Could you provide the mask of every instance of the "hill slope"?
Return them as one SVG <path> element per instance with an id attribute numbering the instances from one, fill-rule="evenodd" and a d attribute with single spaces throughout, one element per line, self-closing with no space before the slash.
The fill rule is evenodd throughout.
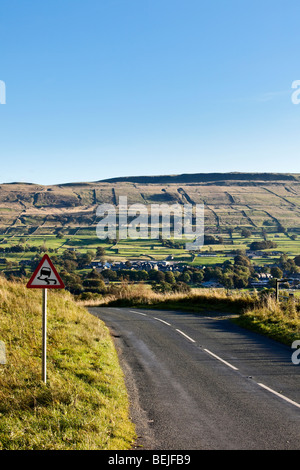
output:
<path id="1" fill-rule="evenodd" d="M 170 175 L 146 176 L 137 176 L 113 178 L 100 181 L 98 182 L 130 182 L 144 184 L 153 183 L 151 184 L 181 183 L 193 183 L 216 182 L 243 181 L 254 182 L 259 181 L 263 182 L 282 181 L 300 181 L 300 176 L 292 174 L 270 173 L 249 173 L 232 172 L 228 173 L 202 173 L 192 174 Z"/>
<path id="2" fill-rule="evenodd" d="M 12 229 L 17 229 L 24 233 L 30 233 L 40 227 L 67 227 L 89 226 L 96 224 L 96 207 L 102 203 L 118 204 L 119 196 L 128 196 L 128 204 L 141 203 L 148 205 L 156 203 L 205 203 L 205 226 L 211 230 L 233 226 L 246 226 L 254 229 L 271 228 L 276 230 L 280 225 L 296 229 L 300 227 L 300 174 L 244 173 L 207 174 L 201 173 L 192 175 L 157 176 L 120 178 L 88 183 L 68 183 L 60 185 L 46 186 L 22 183 L 0 184 L 0 233 L 7 234 Z"/>

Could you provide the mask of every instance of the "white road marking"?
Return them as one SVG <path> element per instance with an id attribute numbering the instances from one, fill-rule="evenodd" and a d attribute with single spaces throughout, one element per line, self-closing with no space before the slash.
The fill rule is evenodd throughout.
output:
<path id="1" fill-rule="evenodd" d="M 207 349 L 204 349 L 205 352 L 206 350 L 206 352 L 214 357 L 225 364 L 229 367 L 233 369 L 234 370 L 238 370 L 238 368 L 237 368 L 231 364 L 221 358 Z"/>
<path id="2" fill-rule="evenodd" d="M 135 311 L 131 310 L 130 311 L 130 312 L 144 316 L 147 316 L 147 314 Z"/>
<path id="3" fill-rule="evenodd" d="M 171 326 L 171 324 L 161 319 L 155 317 L 153 318 L 169 326 Z"/>
<path id="4" fill-rule="evenodd" d="M 189 340 L 194 343 L 196 341 L 194 340 L 187 335 L 185 333 L 178 329 L 175 330 L 184 336 Z"/>
<path id="5" fill-rule="evenodd" d="M 261 383 L 258 383 L 258 385 L 272 393 L 286 401 L 290 403 L 299 408 L 300 408 L 300 404 L 297 404 L 299 403 L 293 401 L 287 397 L 277 392 L 272 389 Z"/>
<path id="6" fill-rule="evenodd" d="M 277 396 L 291 404 L 299 408 L 300 408 L 300 404 L 290 399 L 284 395 L 280 393 L 279 393 L 263 384 L 257 382 L 258 385 L 271 393 L 272 393 Z M 209 350 L 204 348 L 203 350 L 226 365 L 234 370 L 238 370 L 239 369 L 221 358 Z M 192 342 L 195 343 L 195 340 L 194 340 L 179 329 L 175 330 Z M 154 319 L 159 321 L 169 326 L 171 326 L 171 324 L 163 320 L 156 317 L 153 317 Z M 131 310 L 130 311 L 130 312 L 144 316 L 147 316 L 147 314 Z M 120 310 L 119 308 L 115 308 L 115 310 Z"/>

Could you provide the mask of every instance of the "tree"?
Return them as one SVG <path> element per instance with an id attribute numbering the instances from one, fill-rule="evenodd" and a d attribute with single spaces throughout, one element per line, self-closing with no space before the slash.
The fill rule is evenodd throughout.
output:
<path id="1" fill-rule="evenodd" d="M 180 275 L 179 280 L 182 281 L 184 283 L 189 283 L 191 281 L 191 277 L 189 273 L 188 272 L 184 272 Z"/>
<path id="2" fill-rule="evenodd" d="M 223 285 L 225 288 L 229 289 L 233 289 L 234 286 L 233 277 L 232 275 L 227 274 L 225 275 L 224 275 L 220 281 Z"/>
<path id="3" fill-rule="evenodd" d="M 61 261 L 63 262 L 61 263 L 67 272 L 72 272 L 76 270 L 77 269 L 77 265 L 76 261 L 67 259 Z"/>
<path id="4" fill-rule="evenodd" d="M 300 255 L 297 255 L 294 259 L 294 263 L 298 266 L 300 266 Z"/>
<path id="5" fill-rule="evenodd" d="M 250 246 L 250 250 L 254 250 L 252 251 L 259 250 L 268 249 L 277 247 L 277 245 L 276 243 L 269 240 L 263 240 L 265 241 L 257 242 L 252 242 Z"/>
<path id="6" fill-rule="evenodd" d="M 104 281 L 100 279 L 94 279 L 88 278 L 83 281 L 83 286 L 84 286 L 86 291 L 94 292 L 99 293 L 103 293 L 106 291 L 106 287 Z"/>
<path id="7" fill-rule="evenodd" d="M 173 289 L 172 288 L 171 284 L 168 283 L 164 281 L 160 282 L 162 283 L 155 284 L 152 288 L 153 291 L 158 292 L 164 293 L 169 292 Z"/>
<path id="8" fill-rule="evenodd" d="M 248 278 L 246 277 L 241 276 L 234 274 L 233 278 L 234 286 L 234 287 L 239 288 L 243 288 L 247 287 L 248 283 Z"/>
<path id="9" fill-rule="evenodd" d="M 101 279 L 103 280 L 103 276 L 96 270 L 98 269 L 92 269 L 87 275 L 86 277 L 88 278 Z"/>
<path id="10" fill-rule="evenodd" d="M 168 271 L 166 272 L 165 273 L 165 281 L 170 284 L 175 284 L 176 280 L 174 275 L 173 272 L 169 271 Z"/>
<path id="11" fill-rule="evenodd" d="M 155 279 L 153 279 L 157 282 L 161 282 L 165 281 L 165 275 L 164 273 L 160 271 L 156 271 Z"/>
<path id="12" fill-rule="evenodd" d="M 278 232 L 281 233 L 285 233 L 287 230 L 285 227 L 280 224 L 278 226 Z"/>
<path id="13" fill-rule="evenodd" d="M 104 248 L 100 246 L 98 246 L 96 250 L 96 255 L 98 258 L 104 256 L 105 256 L 106 252 Z"/>
<path id="14" fill-rule="evenodd" d="M 250 267 L 251 266 L 251 262 L 249 258 L 247 256 L 241 255 L 237 255 L 234 259 L 234 264 L 237 265 Z"/>
<path id="15" fill-rule="evenodd" d="M 226 260 L 223 264 L 222 266 L 223 270 L 223 272 L 233 271 L 232 270 L 232 264 L 230 260 Z"/>
<path id="16" fill-rule="evenodd" d="M 249 229 L 245 228 L 243 228 L 241 232 L 241 235 L 245 238 L 249 238 L 252 234 L 252 233 Z"/>
<path id="17" fill-rule="evenodd" d="M 215 273 L 214 268 L 210 266 L 208 266 L 205 268 L 204 275 L 204 279 L 205 281 L 209 281 L 210 279 L 214 277 Z"/>
<path id="18" fill-rule="evenodd" d="M 267 232 L 265 228 L 262 228 L 262 236 L 265 241 L 267 240 Z"/>
<path id="19" fill-rule="evenodd" d="M 275 267 L 272 267 L 270 271 L 271 275 L 275 278 L 280 279 L 283 277 L 283 272 L 279 267 L 273 266 Z"/>
<path id="20" fill-rule="evenodd" d="M 137 273 L 137 280 L 141 281 L 145 281 L 149 279 L 149 276 L 147 271 L 145 270 L 138 270 Z"/>
<path id="21" fill-rule="evenodd" d="M 202 282 L 204 278 L 204 276 L 203 272 L 199 270 L 200 271 L 195 271 L 192 278 L 194 283 L 198 284 Z"/>
<path id="22" fill-rule="evenodd" d="M 117 272 L 110 269 L 106 269 L 102 271 L 102 276 L 105 278 L 110 280 L 111 281 L 116 281 L 118 277 Z"/>
<path id="23" fill-rule="evenodd" d="M 90 264 L 92 259 L 92 255 L 89 253 L 83 253 L 78 255 L 78 268 L 81 269 L 85 267 L 85 266 Z"/>
<path id="24" fill-rule="evenodd" d="M 78 274 L 72 273 L 71 274 L 65 271 L 60 273 L 63 280 L 66 286 L 67 290 L 68 290 L 73 294 L 77 295 L 81 293 L 83 289 L 81 277 Z"/>
<path id="25" fill-rule="evenodd" d="M 26 270 L 24 266 L 21 266 L 20 271 L 19 269 L 19 274 L 22 278 L 22 276 L 26 277 L 27 273 L 26 274 Z"/>
<path id="26" fill-rule="evenodd" d="M 173 285 L 172 289 L 174 292 L 185 293 L 189 293 L 191 290 L 190 286 L 187 284 L 180 281 Z"/>
<path id="27" fill-rule="evenodd" d="M 149 272 L 149 279 L 157 282 L 161 282 L 165 280 L 165 274 L 163 272 L 153 269 L 152 268 Z"/>

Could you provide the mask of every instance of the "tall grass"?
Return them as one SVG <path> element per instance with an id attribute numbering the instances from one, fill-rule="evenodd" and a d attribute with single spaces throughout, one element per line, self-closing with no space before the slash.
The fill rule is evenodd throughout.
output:
<path id="1" fill-rule="evenodd" d="M 290 346 L 295 339 L 300 339 L 300 302 L 290 298 L 287 302 L 276 302 L 275 298 L 271 296 L 267 296 L 260 305 L 252 309 L 248 309 L 245 313 L 234 320 L 239 325 L 250 329 Z"/>
<path id="2" fill-rule="evenodd" d="M 235 322 L 241 326 L 263 334 L 283 343 L 290 345 L 296 339 L 300 339 L 300 303 L 295 298 L 283 303 L 278 303 L 272 294 L 261 294 L 257 292 L 249 293 L 237 290 L 229 292 L 225 289 L 193 289 L 188 293 L 158 293 L 151 290 L 150 286 L 141 283 L 132 285 L 124 284 L 112 294 L 98 298 L 96 297 L 84 301 L 83 303 L 90 306 L 109 306 L 169 309 L 179 310 L 191 312 L 214 311 L 233 314 Z"/>
<path id="3" fill-rule="evenodd" d="M 150 286 L 142 283 L 134 284 L 129 284 L 125 282 L 113 293 L 100 297 L 95 296 L 83 301 L 78 302 L 88 306 L 131 306 L 149 308 L 149 307 L 162 308 L 174 308 L 181 309 L 185 311 L 200 311 L 203 309 L 208 309 L 226 311 L 233 313 L 240 313 L 246 309 L 255 306 L 259 301 L 258 295 L 251 295 L 246 292 L 238 291 L 234 293 L 228 293 L 226 289 L 193 289 L 188 293 L 174 292 L 160 293 L 151 290 Z"/>
<path id="4" fill-rule="evenodd" d="M 129 449 L 135 437 L 134 427 L 129 418 L 128 411 L 128 399 L 123 377 L 113 343 L 108 331 L 102 322 L 89 314 L 84 307 L 75 303 L 71 295 L 64 291 L 51 291 L 48 295 L 48 335 L 47 364 L 48 380 L 46 385 L 41 381 L 42 305 L 42 292 L 38 289 L 27 289 L 23 283 L 9 282 L 0 277 L 0 338 L 6 345 L 7 364 L 0 366 L 0 449 L 47 449 L 51 450 L 70 449 Z"/>

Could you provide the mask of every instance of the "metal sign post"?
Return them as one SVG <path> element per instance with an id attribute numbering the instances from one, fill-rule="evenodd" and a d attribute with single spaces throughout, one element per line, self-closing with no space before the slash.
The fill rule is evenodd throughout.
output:
<path id="1" fill-rule="evenodd" d="M 43 316 L 42 321 L 42 380 L 46 385 L 47 379 L 47 289 L 52 288 L 61 289 L 65 287 L 63 282 L 60 277 L 52 263 L 48 255 L 45 254 L 31 277 L 27 284 L 27 288 L 39 288 L 43 289 L 43 303 L 42 312 Z"/>
<path id="2" fill-rule="evenodd" d="M 43 338 L 42 349 L 42 379 L 45 384 L 47 380 L 47 289 L 43 289 L 43 312 L 42 333 Z"/>

